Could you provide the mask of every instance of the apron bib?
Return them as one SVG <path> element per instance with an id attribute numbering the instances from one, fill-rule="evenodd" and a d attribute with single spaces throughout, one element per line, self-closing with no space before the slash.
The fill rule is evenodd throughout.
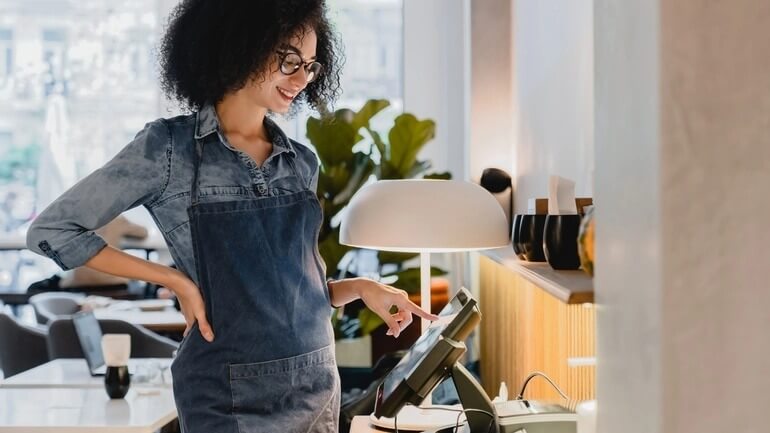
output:
<path id="1" fill-rule="evenodd" d="M 200 203 L 198 179 L 204 144 L 197 139 L 189 216 L 199 285 L 205 302 L 207 316 L 215 335 L 215 342 L 207 343 L 195 325 L 181 343 L 172 367 L 175 398 L 183 433 L 315 432 L 337 432 L 340 389 L 334 354 L 334 339 L 330 319 L 331 306 L 325 280 L 325 268 L 317 248 L 318 231 L 322 222 L 322 212 L 314 192 L 307 189 L 291 194 L 223 202 Z M 294 161 L 289 158 L 291 168 L 298 177 Z"/>

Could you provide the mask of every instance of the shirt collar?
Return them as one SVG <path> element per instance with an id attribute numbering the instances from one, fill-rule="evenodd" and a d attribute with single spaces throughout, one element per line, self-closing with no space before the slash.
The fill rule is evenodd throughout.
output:
<path id="1" fill-rule="evenodd" d="M 201 139 L 211 134 L 216 132 L 221 143 L 230 149 L 234 150 L 221 133 L 219 126 L 219 122 L 214 105 L 206 104 L 196 114 L 195 139 Z M 291 142 L 278 125 L 268 117 L 264 117 L 264 123 L 269 137 L 273 143 L 274 149 L 273 154 L 284 152 L 289 152 L 292 156 L 296 156 L 296 153 Z"/>

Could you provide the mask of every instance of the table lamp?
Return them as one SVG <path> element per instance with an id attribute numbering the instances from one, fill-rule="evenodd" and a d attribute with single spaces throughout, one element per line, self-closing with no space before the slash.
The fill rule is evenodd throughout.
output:
<path id="1" fill-rule="evenodd" d="M 351 199 L 342 220 L 340 230 L 340 243 L 356 247 L 387 251 L 420 253 L 421 285 L 421 308 L 430 312 L 430 253 L 480 250 L 507 246 L 510 241 L 508 237 L 508 224 L 502 208 L 490 193 L 478 185 L 469 182 L 450 180 L 409 179 L 405 180 L 382 180 L 366 186 L 359 190 Z M 422 319 L 421 333 L 427 329 L 429 321 Z"/>

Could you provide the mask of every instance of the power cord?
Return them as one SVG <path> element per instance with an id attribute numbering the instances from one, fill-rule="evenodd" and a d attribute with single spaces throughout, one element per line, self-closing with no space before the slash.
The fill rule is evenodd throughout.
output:
<path id="1" fill-rule="evenodd" d="M 528 376 L 524 381 L 520 391 L 517 396 L 516 400 L 523 400 L 523 395 L 529 382 L 535 377 L 539 376 L 544 378 L 548 383 L 556 389 L 556 390 L 564 399 L 569 400 L 569 398 L 553 380 L 544 373 L 537 371 L 535 371 Z"/>
<path id="2" fill-rule="evenodd" d="M 449 412 L 454 412 L 458 413 L 454 429 L 454 433 L 458 433 L 461 424 L 460 420 L 463 414 L 470 412 L 482 413 L 486 415 L 490 418 L 490 421 L 487 428 L 487 433 L 492 432 L 492 428 L 494 424 L 494 414 L 480 409 L 475 409 L 471 408 L 467 409 L 454 409 L 434 407 L 427 407 L 419 409 L 423 410 L 437 410 Z M 398 413 L 394 417 L 394 427 L 395 433 L 399 433 L 398 425 L 397 423 Z"/>

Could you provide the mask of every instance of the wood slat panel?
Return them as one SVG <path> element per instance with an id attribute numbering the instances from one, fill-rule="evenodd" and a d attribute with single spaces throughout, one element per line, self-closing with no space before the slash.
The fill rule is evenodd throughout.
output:
<path id="1" fill-rule="evenodd" d="M 523 380 L 533 371 L 542 371 L 554 380 L 573 401 L 566 403 L 571 406 L 576 402 L 595 398 L 595 366 L 569 367 L 568 358 L 595 357 L 595 312 L 592 304 L 565 304 L 514 272 L 488 258 L 480 256 L 480 307 L 483 315 L 480 327 L 480 362 L 483 388 L 492 396 L 497 395 L 500 382 L 506 381 L 511 398 L 515 397 Z M 526 398 L 544 400 L 559 400 L 558 394 L 544 379 L 533 379 L 527 389 Z"/>

